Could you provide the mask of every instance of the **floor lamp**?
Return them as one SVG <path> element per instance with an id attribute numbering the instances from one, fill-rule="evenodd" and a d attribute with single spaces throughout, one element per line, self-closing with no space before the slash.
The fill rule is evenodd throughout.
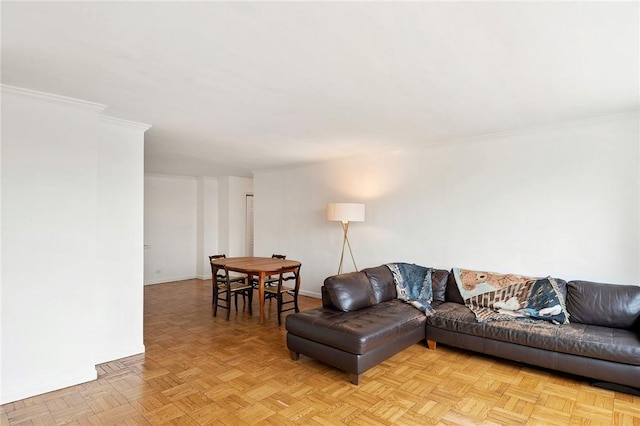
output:
<path id="1" fill-rule="evenodd" d="M 348 232 L 349 222 L 363 222 L 365 217 L 365 205 L 360 203 L 327 203 L 327 220 L 332 221 L 339 221 L 342 223 L 343 231 L 343 238 L 341 256 L 338 270 L 338 274 L 341 274 L 344 260 L 345 245 L 348 247 L 353 263 L 355 270 L 358 271 L 350 245 L 348 238 Z"/>

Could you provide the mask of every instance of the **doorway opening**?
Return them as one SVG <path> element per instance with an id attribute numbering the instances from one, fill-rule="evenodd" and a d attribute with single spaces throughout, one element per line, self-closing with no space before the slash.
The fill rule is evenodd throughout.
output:
<path id="1" fill-rule="evenodd" d="M 245 246 L 246 256 L 252 257 L 254 252 L 254 198 L 253 194 L 246 194 L 246 242 Z"/>

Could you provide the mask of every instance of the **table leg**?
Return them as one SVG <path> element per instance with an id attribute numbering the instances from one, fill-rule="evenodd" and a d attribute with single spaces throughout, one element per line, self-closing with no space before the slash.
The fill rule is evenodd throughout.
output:
<path id="1" fill-rule="evenodd" d="M 265 278 L 265 273 L 261 272 L 258 276 L 259 298 L 259 302 L 260 323 L 261 325 L 264 321 L 264 298 L 265 288 L 264 284 Z"/>

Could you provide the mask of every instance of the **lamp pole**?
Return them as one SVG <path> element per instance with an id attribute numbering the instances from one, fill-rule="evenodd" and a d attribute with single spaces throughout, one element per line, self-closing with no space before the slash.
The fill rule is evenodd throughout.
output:
<path id="1" fill-rule="evenodd" d="M 343 233 L 343 241 L 340 261 L 338 270 L 338 274 L 341 274 L 343 265 L 344 258 L 345 244 L 347 245 L 356 273 L 358 270 L 352 251 L 348 237 L 348 233 L 349 221 L 342 221 Z"/>
<path id="2" fill-rule="evenodd" d="M 348 236 L 349 223 L 353 221 L 356 222 L 363 222 L 365 214 L 365 205 L 361 203 L 327 203 L 327 220 L 332 221 L 340 221 L 343 229 L 343 239 L 338 274 L 341 274 L 343 269 L 345 253 L 345 246 L 348 248 L 356 273 L 358 270 Z"/>

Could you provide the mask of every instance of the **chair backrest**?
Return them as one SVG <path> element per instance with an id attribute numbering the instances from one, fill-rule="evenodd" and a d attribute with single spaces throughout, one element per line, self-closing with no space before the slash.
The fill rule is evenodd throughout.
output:
<path id="1" fill-rule="evenodd" d="M 224 275 L 220 276 L 220 283 L 229 285 L 227 287 L 228 291 L 231 291 L 230 278 L 229 270 L 228 270 L 226 265 L 220 270 L 222 270 Z"/>
<path id="2" fill-rule="evenodd" d="M 212 277 L 214 274 L 216 269 L 212 263 L 211 265 L 211 261 L 215 260 L 216 259 L 222 259 L 226 258 L 226 254 L 216 254 L 218 255 L 213 255 L 209 256 L 210 262 L 210 265 L 212 269 Z M 219 280 L 226 280 L 228 274 L 226 272 L 225 268 L 218 268 L 218 272 L 215 277 Z"/>
<path id="3" fill-rule="evenodd" d="M 274 259 L 286 260 L 286 255 L 280 254 L 272 254 L 271 258 L 272 257 Z M 274 281 L 277 276 L 277 274 L 273 274 L 268 277 Z"/>
<path id="4" fill-rule="evenodd" d="M 300 271 L 301 265 L 299 265 L 295 267 L 288 267 L 282 268 L 279 274 L 278 288 L 278 292 L 280 292 L 283 285 L 287 281 L 295 280 L 294 291 L 297 296 L 300 286 Z"/>

